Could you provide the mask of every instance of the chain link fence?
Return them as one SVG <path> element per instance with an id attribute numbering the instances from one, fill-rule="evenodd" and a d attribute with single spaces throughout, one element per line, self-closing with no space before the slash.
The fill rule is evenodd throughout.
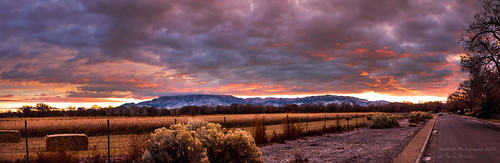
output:
<path id="1" fill-rule="evenodd" d="M 255 137 L 256 130 L 255 121 L 262 121 L 263 138 L 268 142 L 276 135 L 287 136 L 286 127 L 292 125 L 300 126 L 301 136 L 316 135 L 331 132 L 340 132 L 366 126 L 370 121 L 371 113 L 358 113 L 354 114 L 338 113 L 313 113 L 309 114 L 268 114 L 246 115 L 219 115 L 164 117 L 59 117 L 33 118 L 12 118 L 0 119 L 0 133 L 2 137 L 0 143 L 0 162 L 34 162 L 50 155 L 54 150 L 48 149 L 49 143 L 48 137 L 56 137 L 62 140 L 56 145 L 63 149 L 67 149 L 71 146 L 85 146 L 80 149 L 72 151 L 66 151 L 66 154 L 78 159 L 82 162 L 125 162 L 139 158 L 149 135 L 157 128 L 167 127 L 175 123 L 185 123 L 191 118 L 204 119 L 209 122 L 219 123 L 224 127 L 230 129 L 238 128 L 250 132 Z M 75 140 L 82 135 L 80 135 L 73 134 L 84 134 L 87 144 Z"/>

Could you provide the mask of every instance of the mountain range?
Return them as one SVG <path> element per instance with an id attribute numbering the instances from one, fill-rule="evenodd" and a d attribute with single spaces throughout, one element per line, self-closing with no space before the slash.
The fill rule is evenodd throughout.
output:
<path id="1" fill-rule="evenodd" d="M 267 98 L 241 98 L 230 95 L 220 95 L 198 94 L 193 95 L 186 95 L 166 96 L 162 96 L 149 101 L 145 101 L 137 103 L 127 103 L 120 106 L 129 107 L 133 105 L 154 107 L 171 109 L 169 108 L 180 108 L 186 106 L 215 106 L 219 105 L 226 106 L 230 105 L 234 103 L 241 104 L 268 105 L 280 106 L 287 104 L 314 104 L 319 103 L 328 104 L 333 103 L 340 104 L 345 102 L 349 104 L 357 104 L 363 106 L 371 104 L 386 104 L 390 102 L 384 101 L 371 101 L 364 99 L 360 99 L 355 97 L 345 96 L 328 95 L 312 96 L 296 98 L 275 98 L 271 97 Z"/>

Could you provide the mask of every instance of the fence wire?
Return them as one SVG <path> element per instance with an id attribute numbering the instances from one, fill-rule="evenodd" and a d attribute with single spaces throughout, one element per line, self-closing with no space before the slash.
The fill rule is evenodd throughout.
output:
<path id="1" fill-rule="evenodd" d="M 10 142 L 0 141 L 0 162 L 26 162 L 36 160 L 42 155 L 49 153 L 47 150 L 47 136 L 57 134 L 85 134 L 88 138 L 88 144 L 85 150 L 73 151 L 68 151 L 68 153 L 82 160 L 99 157 L 99 161 L 107 162 L 109 158 L 112 162 L 118 162 L 129 156 L 137 146 L 146 142 L 148 135 L 156 129 L 163 127 L 167 127 L 175 123 L 185 123 L 191 118 L 200 118 L 210 122 L 220 123 L 223 127 L 230 129 L 234 129 L 238 128 L 251 133 L 255 133 L 254 121 L 258 120 L 262 121 L 265 126 L 265 137 L 270 138 L 275 135 L 280 134 L 284 134 L 284 127 L 290 124 L 300 126 L 304 135 L 315 135 L 313 133 L 338 132 L 365 126 L 369 123 L 371 114 L 363 113 L 356 114 L 318 113 L 313 114 L 270 114 L 248 115 L 213 115 L 194 117 L 189 116 L 169 117 L 122 117 L 118 118 L 98 117 L 87 118 L 83 117 L 58 117 L 36 118 L 17 118 L 0 119 L 0 132 L 18 132 L 19 138 Z"/>

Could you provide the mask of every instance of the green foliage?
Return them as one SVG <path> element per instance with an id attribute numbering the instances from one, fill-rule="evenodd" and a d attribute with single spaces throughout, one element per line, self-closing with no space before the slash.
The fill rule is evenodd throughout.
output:
<path id="1" fill-rule="evenodd" d="M 375 115 L 372 119 L 372 123 L 370 127 L 371 128 L 375 129 L 388 128 L 393 128 L 398 127 L 400 126 L 398 121 L 394 114 L 389 115 L 384 113 L 383 114 L 379 114 Z"/>
<path id="2" fill-rule="evenodd" d="M 143 156 L 143 162 L 264 162 L 260 155 L 262 154 L 256 145 L 252 136 L 247 132 L 238 129 L 228 131 L 222 128 L 220 124 L 208 123 L 203 120 L 190 120 L 185 124 L 178 124 L 172 125 L 169 129 L 163 128 L 155 130 L 151 138 L 146 145 L 146 150 Z"/>
<path id="3" fill-rule="evenodd" d="M 430 113 L 426 112 L 417 111 L 415 112 L 411 112 L 411 113 L 408 118 L 408 119 L 410 123 L 419 123 L 426 120 L 427 119 L 432 119 L 433 117 L 434 116 Z"/>

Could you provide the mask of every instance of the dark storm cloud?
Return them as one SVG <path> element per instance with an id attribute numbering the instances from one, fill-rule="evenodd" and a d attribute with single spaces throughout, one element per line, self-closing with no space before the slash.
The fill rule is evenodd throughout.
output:
<path id="1" fill-rule="evenodd" d="M 59 83 L 78 84 L 76 90 L 68 91 L 68 97 L 136 97 L 165 94 L 181 90 L 208 93 L 234 93 L 230 91 L 202 90 L 226 85 L 259 83 L 263 85 L 280 85 L 287 89 L 280 94 L 326 92 L 357 93 L 367 91 L 388 91 L 400 86 L 423 91 L 430 85 L 437 84 L 443 87 L 454 87 L 442 83 L 456 73 L 444 65 L 452 64 L 446 57 L 459 53 L 458 34 L 472 15 L 477 4 L 466 1 L 404 1 L 398 0 L 364 1 L 359 0 L 347 1 L 292 1 L 269 1 L 265 0 L 243 1 L 207 1 L 119 0 L 103 1 L 99 0 L 77 1 L 27 1 L 0 1 L 0 31 L 0 38 L 10 43 L 0 45 L 0 58 L 7 63 L 0 67 L 0 79 L 12 81 L 37 81 L 49 83 Z M 144 64 L 161 68 L 145 74 L 149 69 L 142 67 L 137 72 L 125 71 L 122 67 L 132 67 Z M 162 71 L 170 73 L 161 76 Z"/>
<path id="2" fill-rule="evenodd" d="M 7 94 L 9 95 L 4 95 L 0 96 L 0 98 L 12 98 L 14 96 L 11 94 Z"/>

